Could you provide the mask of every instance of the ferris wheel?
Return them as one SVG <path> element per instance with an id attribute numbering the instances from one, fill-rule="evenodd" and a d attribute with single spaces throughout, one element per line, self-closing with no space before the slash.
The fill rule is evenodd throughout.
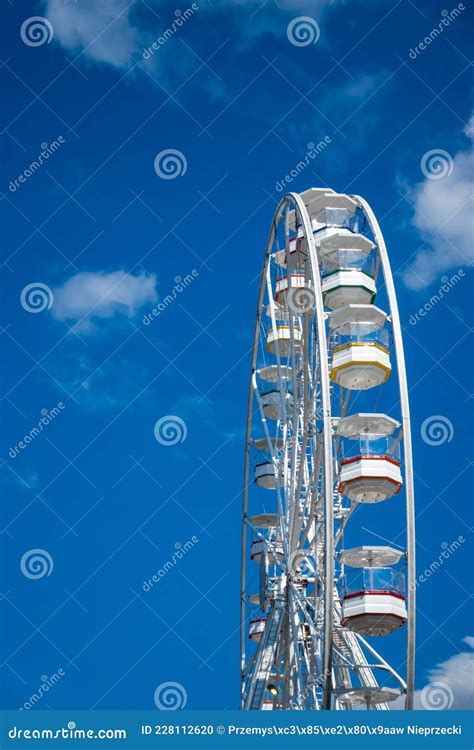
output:
<path id="1" fill-rule="evenodd" d="M 241 615 L 241 708 L 245 710 L 343 710 L 413 708 L 415 624 L 415 541 L 413 479 L 409 405 L 402 337 L 395 289 L 386 246 L 374 213 L 364 198 L 313 187 L 300 194 L 289 193 L 280 201 L 273 219 L 265 253 L 258 300 L 249 391 L 243 501 Z"/>

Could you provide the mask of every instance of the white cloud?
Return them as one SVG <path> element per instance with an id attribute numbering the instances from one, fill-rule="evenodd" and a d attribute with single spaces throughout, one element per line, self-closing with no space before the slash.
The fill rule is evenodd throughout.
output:
<path id="1" fill-rule="evenodd" d="M 387 77 L 389 76 L 382 71 L 375 74 L 369 74 L 361 73 L 354 80 L 350 81 L 340 90 L 344 96 L 363 100 L 368 96 L 374 92 L 377 87 L 379 87 Z"/>
<path id="2" fill-rule="evenodd" d="M 174 20 L 176 7 L 173 3 L 150 1 L 148 10 L 133 0 L 42 0 L 43 12 L 52 23 L 54 30 L 54 37 L 63 47 L 76 53 L 83 52 L 85 58 L 97 63 L 108 64 L 120 69 L 128 69 L 133 62 L 132 56 L 135 52 L 139 57 L 148 44 Z M 275 23 L 275 18 L 283 13 L 295 15 L 307 14 L 319 21 L 325 10 L 346 12 L 346 0 L 275 0 L 275 4 L 262 6 L 262 0 L 216 0 L 211 4 L 198 3 L 200 13 L 216 17 L 220 13 L 226 12 L 235 19 L 235 12 L 248 10 L 246 17 L 240 14 L 237 19 L 239 23 L 235 29 L 234 40 L 239 36 L 241 41 L 250 42 L 265 34 L 279 35 L 286 32 L 286 27 Z M 182 48 L 178 54 L 169 56 L 167 66 L 172 67 L 180 64 L 183 53 Z M 158 7 L 160 20 L 154 19 L 153 6 Z M 149 23 L 155 27 L 153 34 Z M 370 0 L 375 4 L 382 0 Z M 369 0 L 355 0 L 360 3 Z M 190 1 L 185 7 L 192 6 Z M 163 57 L 160 52 L 160 64 Z M 143 15 L 143 22 L 138 21 Z M 158 64 L 155 56 L 154 63 Z M 261 9 L 258 13 L 253 11 Z"/>
<path id="3" fill-rule="evenodd" d="M 73 321 L 76 325 L 77 329 L 86 332 L 94 329 L 93 319 L 112 318 L 120 315 L 129 318 L 135 317 L 142 306 L 146 303 L 156 302 L 158 297 L 156 289 L 157 280 L 154 276 L 143 273 L 135 275 L 119 270 L 108 273 L 104 272 L 79 272 L 67 280 L 64 285 L 53 290 L 54 302 L 51 311 L 54 318 L 63 321 Z"/>
<path id="4" fill-rule="evenodd" d="M 448 686 L 452 692 L 453 700 L 450 710 L 459 710 L 474 709 L 474 661 L 472 652 L 464 651 L 452 656 L 445 661 L 438 664 L 428 672 L 428 684 L 441 683 Z M 425 708 L 422 701 L 422 691 L 416 691 L 415 698 L 415 708 Z M 474 637 L 466 636 L 463 640 L 470 648 L 474 648 Z M 429 695 L 427 686 L 425 696 Z"/>
<path id="5" fill-rule="evenodd" d="M 474 114 L 472 114 L 468 122 L 463 130 L 464 134 L 468 137 L 472 139 L 474 139 Z"/>
<path id="6" fill-rule="evenodd" d="M 445 176 L 430 175 L 421 183 L 415 187 L 414 212 L 413 223 L 427 243 L 427 247 L 418 251 L 414 260 L 402 275 L 406 286 L 415 290 L 427 287 L 445 271 L 466 266 L 472 262 L 474 254 L 474 236 L 472 190 L 472 177 L 474 170 L 474 151 L 461 150 L 457 152 L 452 160 L 452 171 L 449 167 L 449 159 L 445 156 Z M 463 132 L 472 138 L 473 134 L 474 117 L 472 117 Z"/>
<path id="7" fill-rule="evenodd" d="M 415 691 L 414 698 L 414 708 L 422 710 L 438 709 L 463 710 L 474 710 L 474 659 L 471 651 L 461 651 L 436 665 L 427 672 L 427 684 L 423 689 Z M 402 698 L 391 704 L 391 708 L 403 709 L 405 700 Z M 474 649 L 474 637 L 466 636 L 463 640 L 470 648 Z"/>
<path id="8" fill-rule="evenodd" d="M 53 25 L 55 38 L 64 47 L 75 52 L 84 51 L 86 56 L 96 62 L 108 64 L 120 68 L 129 68 L 132 53 L 141 51 L 141 33 L 130 18 L 134 3 L 127 0 L 83 0 L 79 2 L 59 0 L 45 0 L 45 14 Z"/>

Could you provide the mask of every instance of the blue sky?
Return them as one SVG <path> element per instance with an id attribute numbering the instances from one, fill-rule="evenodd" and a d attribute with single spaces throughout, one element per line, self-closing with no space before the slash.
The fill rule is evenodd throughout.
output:
<path id="1" fill-rule="evenodd" d="M 5 2 L 0 74 L 5 95 L 1 122 L 3 299 L 1 573 L 0 599 L 1 705 L 6 708 L 21 708 L 45 680 L 59 672 L 60 680 L 35 704 L 39 708 L 153 708 L 155 688 L 171 680 L 184 686 L 188 708 L 235 708 L 239 695 L 238 632 L 242 463 L 251 338 L 264 245 L 282 181 L 308 153 L 308 145 L 328 138 L 326 148 L 287 186 L 294 191 L 325 185 L 368 198 L 383 228 L 393 266 L 404 328 L 413 421 L 419 572 L 428 567 L 460 535 L 465 541 L 419 589 L 417 689 L 436 678 L 452 686 L 456 708 L 471 702 L 466 676 L 473 640 L 468 571 L 472 505 L 469 495 L 469 368 L 472 236 L 468 203 L 472 107 L 468 0 L 448 24 L 444 2 L 366 2 L 218 1 L 179 7 L 166 2 L 67 0 L 17 3 Z M 165 446 L 154 438 L 155 422 L 167 414 L 179 416 L 182 442 Z M 295 45 L 287 35 L 290 22 L 306 15 L 316 43 Z M 47 576 L 27 577 L 24 556 L 34 549 L 46 551 Z M 187 542 L 186 555 L 148 592 L 142 586 Z M 439 415 L 447 427 L 447 438 L 422 439 L 422 424 Z M 54 408 L 40 433 L 22 449 L 19 442 Z M 171 149 L 179 152 L 173 175 L 159 170 L 174 167 L 156 156 Z M 419 46 L 444 17 L 441 31 L 422 50 Z M 30 28 L 34 16 L 44 17 L 39 30 Z M 181 16 L 181 22 L 163 41 L 163 34 Z M 392 659 L 404 659 L 396 641 Z M 28 285 L 44 284 L 35 298 Z M 38 168 L 28 168 L 47 149 Z"/>

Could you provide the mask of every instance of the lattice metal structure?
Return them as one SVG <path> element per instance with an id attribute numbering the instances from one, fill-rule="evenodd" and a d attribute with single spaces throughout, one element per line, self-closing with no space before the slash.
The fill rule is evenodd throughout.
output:
<path id="1" fill-rule="evenodd" d="M 243 501 L 241 619 L 242 708 L 246 710 L 331 710 L 412 708 L 414 672 L 415 616 L 415 544 L 413 476 L 408 391 L 401 329 L 393 277 L 381 229 L 368 203 L 359 196 L 339 194 L 328 188 L 312 188 L 300 194 L 289 193 L 281 200 L 273 219 L 266 248 L 258 300 L 249 391 Z"/>

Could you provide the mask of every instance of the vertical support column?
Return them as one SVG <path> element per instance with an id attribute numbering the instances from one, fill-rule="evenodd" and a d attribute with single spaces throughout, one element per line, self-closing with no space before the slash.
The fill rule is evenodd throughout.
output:
<path id="1" fill-rule="evenodd" d="M 330 383 L 328 365 L 328 354 L 325 317 L 318 258 L 310 219 L 304 202 L 298 194 L 289 194 L 300 214 L 309 251 L 314 287 L 316 320 L 320 361 L 321 396 L 323 413 L 323 463 L 325 522 L 325 608 L 323 670 L 324 687 L 322 708 L 327 710 L 331 708 L 332 678 L 332 653 L 334 614 L 334 524 L 333 491 L 334 480 L 333 475 Z"/>

